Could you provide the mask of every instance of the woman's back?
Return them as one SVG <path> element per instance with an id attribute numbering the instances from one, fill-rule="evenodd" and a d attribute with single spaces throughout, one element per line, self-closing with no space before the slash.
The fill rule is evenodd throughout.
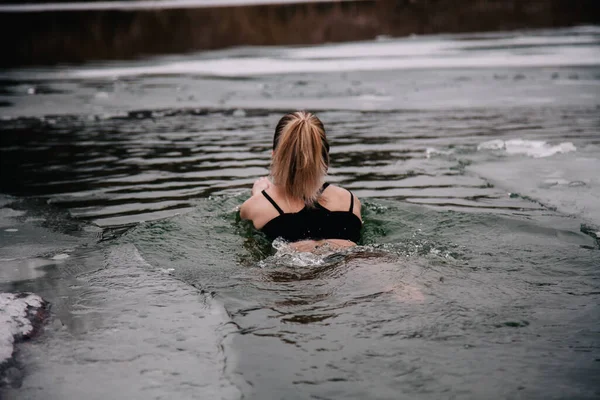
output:
<path id="1" fill-rule="evenodd" d="M 351 241 L 355 243 L 360 239 L 360 232 L 362 225 L 360 214 L 360 203 L 352 193 L 336 186 L 325 184 L 316 203 L 310 207 L 303 204 L 291 204 L 275 186 L 262 191 L 249 206 L 254 212 L 248 210 L 255 227 L 263 232 L 269 239 L 282 238 L 287 241 L 294 242 L 304 240 L 315 240 L 338 239 Z"/>

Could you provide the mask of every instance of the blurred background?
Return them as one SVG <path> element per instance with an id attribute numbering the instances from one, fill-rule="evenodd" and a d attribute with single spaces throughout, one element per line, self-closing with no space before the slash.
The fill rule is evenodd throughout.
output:
<path id="1" fill-rule="evenodd" d="M 0 8 L 0 32 L 3 50 L 2 65 L 9 66 L 84 62 L 88 60 L 129 59 L 152 54 L 178 53 L 243 45 L 286 45 L 367 40 L 383 35 L 394 37 L 439 33 L 478 32 L 532 28 L 562 27 L 600 22 L 600 2 L 593 0 L 365 0 L 336 1 L 215 0 L 106 1 L 88 2 L 43 2 L 30 0 L 19 2 L 2 0 Z"/>

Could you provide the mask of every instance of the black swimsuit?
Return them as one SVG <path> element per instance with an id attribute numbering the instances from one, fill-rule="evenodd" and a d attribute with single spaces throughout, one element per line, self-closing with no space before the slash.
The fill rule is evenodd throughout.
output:
<path id="1" fill-rule="evenodd" d="M 310 207 L 306 206 L 298 212 L 294 213 L 285 213 L 269 195 L 263 189 L 262 193 L 280 214 L 268 222 L 260 229 L 269 239 L 282 238 L 287 241 L 292 242 L 304 240 L 339 239 L 349 240 L 356 243 L 359 242 L 362 223 L 359 217 L 353 213 L 354 201 L 354 195 L 349 191 L 351 199 L 349 211 L 331 211 L 321 205 L 317 202 L 314 207 Z M 322 188 L 321 193 L 329 184 L 325 183 Z"/>

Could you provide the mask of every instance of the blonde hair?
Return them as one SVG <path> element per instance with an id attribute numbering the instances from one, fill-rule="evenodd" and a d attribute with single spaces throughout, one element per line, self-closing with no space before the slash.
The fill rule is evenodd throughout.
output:
<path id="1" fill-rule="evenodd" d="M 323 124 L 315 115 L 303 111 L 293 112 L 282 117 L 277 125 L 273 142 L 273 157 L 271 167 L 271 173 L 274 183 L 282 188 L 285 195 L 297 199 L 301 199 L 308 205 L 313 205 L 317 200 L 324 176 L 326 175 L 329 163 L 329 145 L 327 141 Z"/>

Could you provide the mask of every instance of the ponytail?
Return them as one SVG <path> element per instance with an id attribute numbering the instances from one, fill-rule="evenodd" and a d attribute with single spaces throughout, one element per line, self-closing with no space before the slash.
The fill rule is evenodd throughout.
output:
<path id="1" fill-rule="evenodd" d="M 324 176 L 326 175 L 329 163 L 329 147 L 322 122 L 313 114 L 305 112 L 296 112 L 285 115 L 279 122 L 275 133 L 273 147 L 274 153 L 271 168 L 271 173 L 275 184 L 281 186 L 285 195 L 297 199 L 301 199 L 308 205 L 313 205 L 317 200 Z"/>

